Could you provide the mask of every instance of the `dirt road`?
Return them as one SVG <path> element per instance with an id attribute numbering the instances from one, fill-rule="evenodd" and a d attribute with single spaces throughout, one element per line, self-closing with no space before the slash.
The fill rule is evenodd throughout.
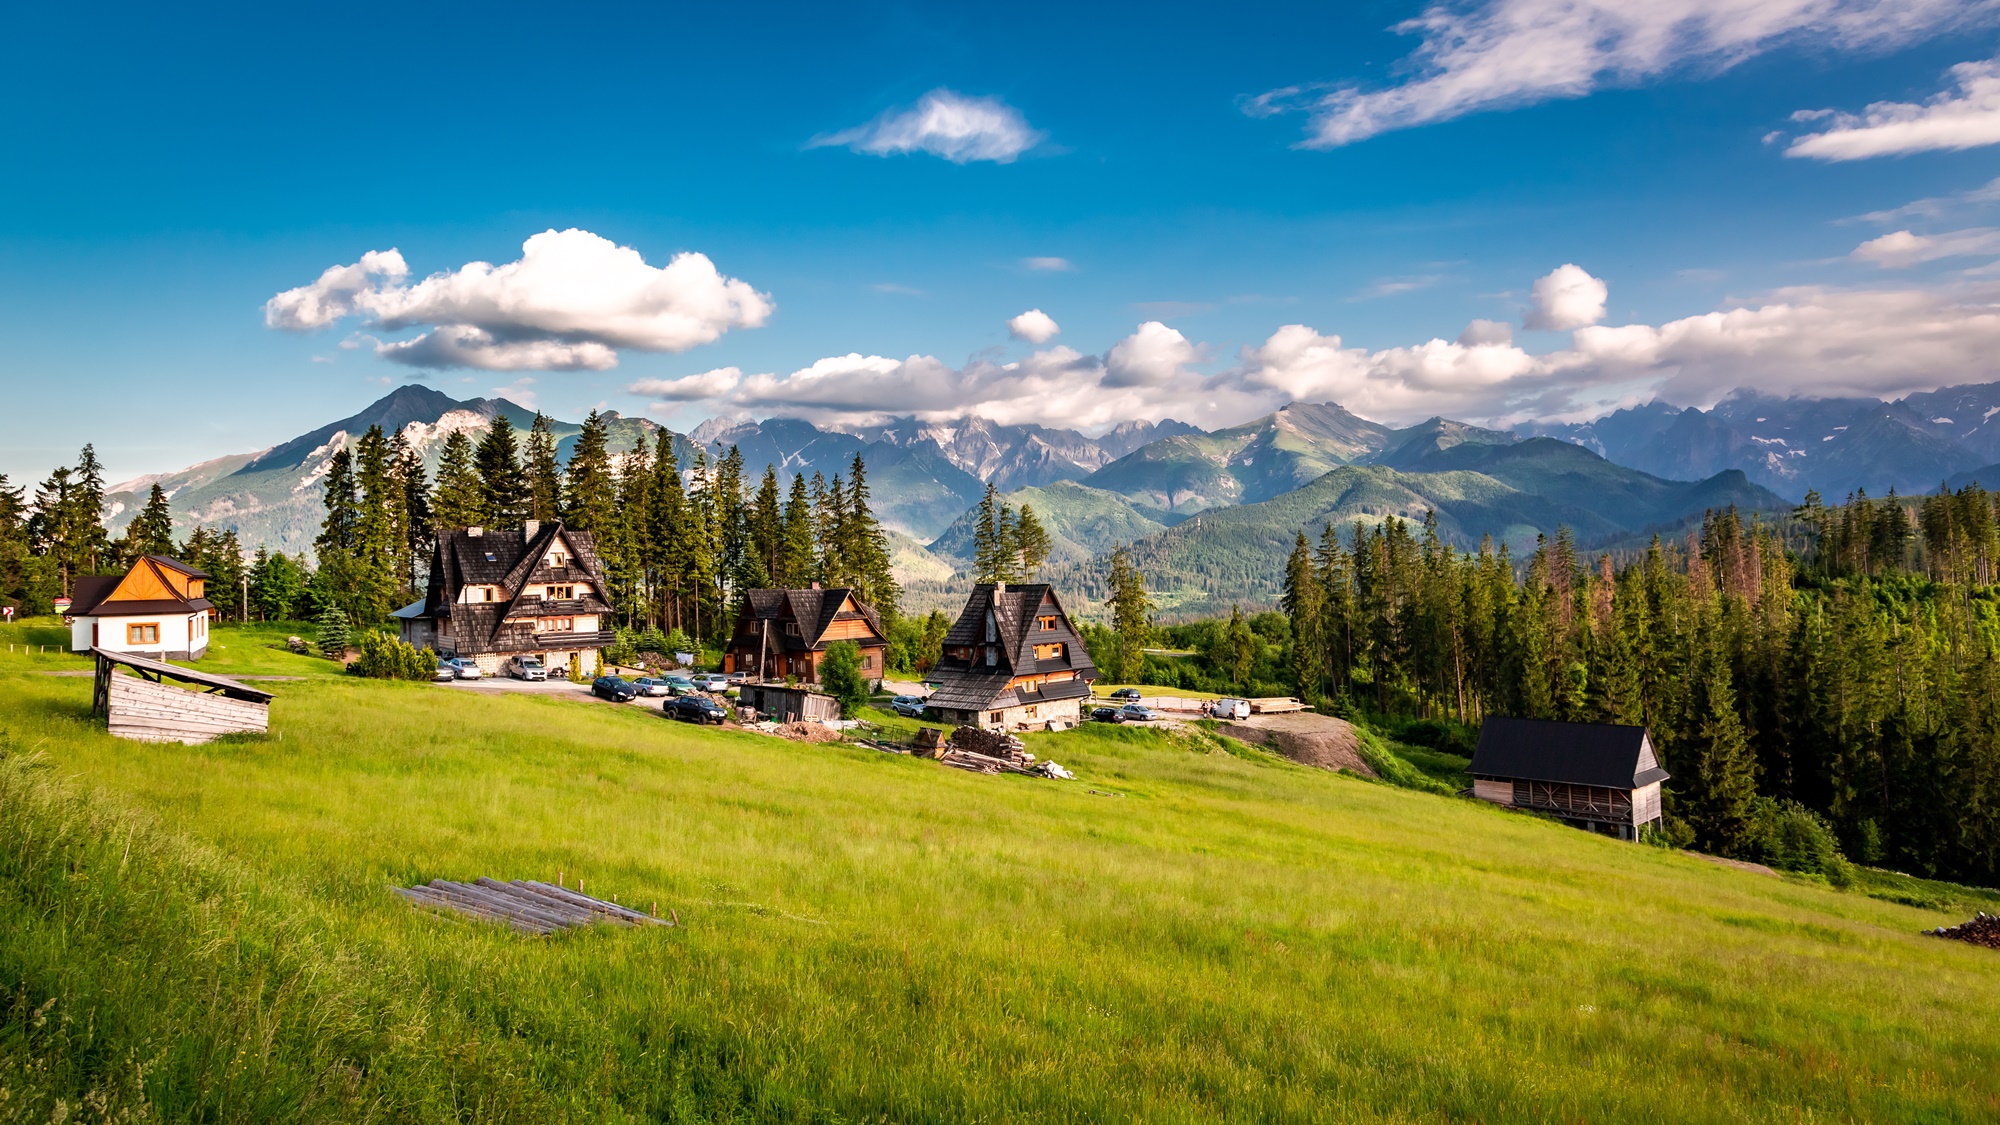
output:
<path id="1" fill-rule="evenodd" d="M 1346 769 L 1369 778 L 1377 775 L 1358 754 L 1358 740 L 1350 723 L 1336 717 L 1309 712 L 1257 715 L 1223 724 L 1218 731 L 1243 741 L 1266 746 L 1298 762 L 1328 769 Z"/>

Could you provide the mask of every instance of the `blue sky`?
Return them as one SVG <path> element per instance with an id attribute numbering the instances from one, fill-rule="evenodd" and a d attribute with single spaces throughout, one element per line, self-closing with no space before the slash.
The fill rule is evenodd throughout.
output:
<path id="1" fill-rule="evenodd" d="M 738 12 L 632 6 L 250 7 L 193 14 L 138 7 L 20 11 L 0 91 L 9 173 L 0 177 L 0 472 L 31 483 L 91 440 L 119 478 L 270 444 L 354 410 L 398 382 L 417 379 L 462 398 L 505 391 L 568 419 L 600 405 L 688 426 L 708 414 L 790 412 L 835 421 L 916 409 L 1093 428 L 1138 415 L 1231 425 L 1297 394 L 1397 422 L 1439 413 L 1482 420 L 1581 414 L 1655 396 L 1702 404 L 1737 384 L 1798 393 L 1881 393 L 1999 378 L 1991 323 L 2000 165 L 1994 9 L 1952 0 L 1660 0 L 1634 25 L 1611 4 L 1578 29 L 1548 0 L 1497 3 L 1210 7 L 1059 5 L 942 13 L 915 6 L 759 7 Z M 664 290 L 676 308 L 592 307 L 559 269 L 500 292 L 554 309 L 509 321 L 484 274 L 450 294 L 421 289 L 422 278 L 478 262 L 510 264 L 545 230 L 590 279 L 628 269 L 637 286 L 683 251 L 706 256 L 714 281 Z M 370 298 L 267 317 L 267 301 L 393 247 L 408 274 L 364 277 Z M 895 125 L 927 103 L 992 126 L 957 144 Z M 376 351 L 423 335 L 434 345 L 469 323 L 492 348 Z M 1038 343 L 1009 334 L 1007 320 L 1035 308 L 1061 326 Z M 752 296 L 716 312 L 726 279 Z M 892 152 L 898 135 L 940 151 Z"/>

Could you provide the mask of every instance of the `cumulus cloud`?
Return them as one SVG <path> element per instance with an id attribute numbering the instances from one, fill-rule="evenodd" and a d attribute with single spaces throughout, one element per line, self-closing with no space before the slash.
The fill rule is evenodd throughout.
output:
<path id="1" fill-rule="evenodd" d="M 1783 43 L 1805 41 L 1838 49 L 1878 48 L 1930 36 L 1991 10 L 1984 0 L 1571 0 L 1490 0 L 1472 4 L 1437 3 L 1394 29 L 1422 37 L 1403 69 L 1410 77 L 1399 85 L 1369 91 L 1348 83 L 1295 86 L 1271 91 L 1245 103 L 1254 116 L 1302 109 L 1312 117 L 1306 146 L 1328 148 L 1353 143 L 1385 132 L 1453 119 L 1472 112 L 1584 96 L 1604 86 L 1633 84 L 1681 69 L 1723 70 Z"/>
<path id="2" fill-rule="evenodd" d="M 1869 262 L 1885 268 L 1904 268 L 1944 258 L 2000 253 L 2000 228 L 1970 228 L 1936 235 L 1917 235 L 1908 230 L 1899 230 L 1861 243 L 1850 255 L 1855 259 Z"/>
<path id="3" fill-rule="evenodd" d="M 1013 337 L 1037 345 L 1044 344 L 1060 332 L 1060 327 L 1053 319 L 1036 307 L 1014 317 L 1006 322 L 1010 333 Z"/>
<path id="4" fill-rule="evenodd" d="M 1457 342 L 1461 345 L 1469 347 L 1483 345 L 1506 345 L 1512 343 L 1512 330 L 1510 325 L 1504 322 L 1485 319 L 1475 319 L 1470 321 L 1459 337 Z"/>
<path id="5" fill-rule="evenodd" d="M 1608 291 L 1605 283 L 1574 264 L 1565 264 L 1531 283 L 1530 307 L 1523 326 L 1532 329 L 1567 331 L 1594 324 L 1604 317 Z"/>
<path id="6" fill-rule="evenodd" d="M 855 152 L 879 156 L 923 152 L 962 164 L 980 160 L 1008 164 L 1043 141 L 1045 134 L 1032 128 L 1020 112 L 996 97 L 967 97 L 944 87 L 925 93 L 914 106 L 890 111 L 864 125 L 815 138 L 808 147 L 844 146 Z"/>
<path id="7" fill-rule="evenodd" d="M 1043 272 L 1067 272 L 1074 268 L 1073 264 L 1066 258 L 1054 256 L 1022 258 L 1022 263 L 1027 269 Z"/>
<path id="8" fill-rule="evenodd" d="M 520 260 L 500 265 L 477 262 L 409 284 L 409 270 L 398 251 L 371 251 L 354 265 L 329 268 L 314 283 L 277 294 L 264 305 L 267 326 L 290 331 L 311 331 L 352 316 L 389 331 L 424 325 L 427 330 L 409 341 L 374 343 L 378 357 L 415 366 L 520 370 L 605 369 L 616 365 L 618 348 L 677 353 L 713 341 L 731 328 L 761 326 L 775 309 L 769 297 L 743 281 L 721 275 L 706 255 L 678 253 L 663 268 L 648 265 L 637 251 L 583 230 L 546 231 L 526 239 Z"/>
<path id="9" fill-rule="evenodd" d="M 1176 416 L 1247 418 L 1272 406 L 1269 391 L 1245 387 L 1233 376 L 1207 376 L 1171 361 L 1197 359 L 1198 349 L 1170 329 L 1144 325 L 1112 349 L 1119 357 L 1122 376 L 1114 378 L 1110 358 L 1085 354 L 1061 345 L 1038 350 L 1018 361 L 1002 363 L 980 356 L 960 368 L 925 354 L 899 359 L 857 353 L 825 358 L 789 374 L 744 374 L 732 368 L 674 380 L 647 380 L 630 385 L 630 392 L 674 403 L 700 401 L 725 413 L 800 416 L 823 421 L 866 423 L 899 414 L 934 420 L 976 415 L 1004 424 L 1032 422 L 1091 430 L 1134 419 L 1156 420 Z"/>
<path id="10" fill-rule="evenodd" d="M 1795 139 L 1786 150 L 1786 155 L 1836 162 L 1937 150 L 1958 150 L 2000 143 L 2000 59 L 1962 63 L 1947 72 L 1956 89 L 1940 93 L 1922 103 L 1876 102 L 1857 115 L 1825 110 L 1801 111 L 1793 115 L 1796 121 L 1826 121 L 1827 128 Z"/>
<path id="11" fill-rule="evenodd" d="M 1102 381 L 1108 387 L 1164 386 L 1185 378 L 1188 366 L 1201 360 L 1201 351 L 1180 332 L 1157 321 L 1148 321 L 1111 349 L 1106 358 L 1106 368 Z"/>

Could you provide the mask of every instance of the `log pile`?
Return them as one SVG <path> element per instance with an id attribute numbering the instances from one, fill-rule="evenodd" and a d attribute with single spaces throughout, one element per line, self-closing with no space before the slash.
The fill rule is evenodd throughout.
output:
<path id="1" fill-rule="evenodd" d="M 1980 911 L 1973 920 L 1951 927 L 1939 927 L 1926 933 L 1935 936 L 1962 941 L 1989 948 L 2000 949 L 2000 917 Z"/>
<path id="2" fill-rule="evenodd" d="M 523 933 L 542 934 L 603 922 L 624 926 L 673 925 L 677 922 L 648 915 L 559 886 L 533 881 L 515 880 L 507 884 L 483 876 L 470 885 L 437 879 L 426 885 L 393 888 L 394 892 L 419 907 L 441 908 L 476 917 L 504 922 Z"/>
<path id="3" fill-rule="evenodd" d="M 1051 762 L 1038 762 L 1034 755 L 1026 752 L 1024 743 L 1018 736 L 988 731 L 973 726 L 961 726 L 955 730 L 937 758 L 946 765 L 981 774 L 1011 773 L 1057 779 L 1073 779 L 1074 774 Z"/>
<path id="4" fill-rule="evenodd" d="M 966 725 L 957 727 L 949 738 L 951 749 L 988 757 L 1004 759 L 1019 764 L 1025 764 L 1025 745 L 1017 735 L 988 731 L 978 727 Z"/>

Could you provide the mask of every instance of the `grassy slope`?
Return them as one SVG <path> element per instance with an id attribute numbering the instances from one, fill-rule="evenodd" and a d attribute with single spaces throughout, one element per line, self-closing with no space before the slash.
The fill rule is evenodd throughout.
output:
<path id="1" fill-rule="evenodd" d="M 1859 1119 L 1987 1120 L 2000 1110 L 2000 1040 L 1987 1011 L 2000 971 L 1992 952 L 1916 936 L 1946 915 L 1725 869 L 1478 806 L 1291 767 L 1260 756 L 1195 755 L 1138 731 L 1094 727 L 1037 747 L 1080 773 L 1073 785 L 966 775 L 919 760 L 676 726 L 641 710 L 323 678 L 278 687 L 274 725 L 286 738 L 194 748 L 118 743 L 85 722 L 87 680 L 0 673 L 0 837 L 33 843 L 0 855 L 0 1078 L 21 1100 L 94 1086 L 116 1093 L 140 1064 L 157 1109 L 209 1119 L 592 1117 L 854 1119 L 1736 1120 L 1782 1112 Z M 559 869 L 594 892 L 678 909 L 685 929 L 531 939 L 409 911 L 388 885 L 437 877 L 552 877 Z M 51 769 L 20 769 L 30 746 Z"/>

